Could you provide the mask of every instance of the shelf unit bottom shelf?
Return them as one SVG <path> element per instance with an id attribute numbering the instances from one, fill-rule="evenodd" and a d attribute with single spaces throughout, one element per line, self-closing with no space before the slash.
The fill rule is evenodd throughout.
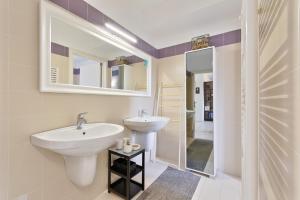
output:
<path id="1" fill-rule="evenodd" d="M 126 197 L 126 180 L 125 178 L 121 178 L 119 179 L 113 183 L 112 183 L 110 187 L 110 191 L 122 197 Z M 130 183 L 130 198 L 132 198 L 138 193 L 141 191 L 142 191 L 142 186 L 141 184 L 136 182 L 136 181 L 131 180 Z"/>

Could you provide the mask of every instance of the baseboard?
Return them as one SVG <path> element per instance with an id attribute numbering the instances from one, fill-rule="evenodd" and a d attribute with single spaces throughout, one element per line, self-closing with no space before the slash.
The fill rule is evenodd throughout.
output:
<path id="1" fill-rule="evenodd" d="M 98 197 L 97 197 L 93 200 L 103 200 L 102 196 L 106 194 L 104 193 L 108 193 L 108 190 L 107 189 L 105 190 L 100 194 L 99 193 Z"/>
<path id="2" fill-rule="evenodd" d="M 160 163 L 168 166 L 176 169 L 180 170 L 179 166 L 175 164 L 171 163 L 171 162 L 161 158 L 157 157 L 156 160 L 156 161 Z"/>

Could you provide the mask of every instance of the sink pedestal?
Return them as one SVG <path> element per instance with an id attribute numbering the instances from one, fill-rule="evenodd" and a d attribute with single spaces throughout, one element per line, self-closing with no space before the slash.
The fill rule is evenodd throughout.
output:
<path id="1" fill-rule="evenodd" d="M 146 153 L 150 153 L 150 155 L 149 157 L 152 162 L 155 162 L 156 158 L 156 140 L 157 132 L 153 132 L 145 133 L 136 131 L 132 131 L 131 140 L 132 138 L 132 143 L 140 144 L 141 146 L 145 148 Z"/>
<path id="2" fill-rule="evenodd" d="M 131 135 L 132 143 L 140 144 L 143 148 L 144 147 L 147 152 L 153 149 L 154 143 L 154 136 L 158 133 L 154 132 L 145 133 L 134 131 L 132 131 L 132 137 Z"/>
<path id="3" fill-rule="evenodd" d="M 89 156 L 64 156 L 66 171 L 67 175 L 71 181 L 75 184 L 79 186 L 85 186 L 90 185 L 93 181 L 96 173 L 97 159 L 97 154 Z"/>
<path id="4" fill-rule="evenodd" d="M 146 151 L 146 156 L 150 151 L 150 160 L 155 163 L 156 155 L 156 141 L 157 133 L 166 126 L 170 119 L 166 117 L 156 116 L 138 116 L 140 117 L 135 117 L 126 119 L 125 118 L 124 123 L 131 131 L 132 129 L 132 139 L 133 143 L 141 144 L 145 149 Z"/>

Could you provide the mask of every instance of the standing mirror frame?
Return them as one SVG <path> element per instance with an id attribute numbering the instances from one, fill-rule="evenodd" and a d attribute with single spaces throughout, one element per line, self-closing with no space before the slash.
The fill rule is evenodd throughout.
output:
<path id="1" fill-rule="evenodd" d="M 187 152 L 188 146 L 187 144 L 188 140 L 187 136 L 188 128 L 187 124 L 188 116 L 190 112 L 187 108 L 188 103 L 187 102 L 187 98 L 186 98 L 185 102 L 185 107 L 186 111 L 185 118 L 185 144 L 184 142 L 185 150 L 185 168 L 188 170 L 214 177 L 216 174 L 218 167 L 218 132 L 220 131 L 218 128 L 218 121 L 219 115 L 217 103 L 219 101 L 217 100 L 218 94 L 218 85 L 217 78 L 218 74 L 216 64 L 216 51 L 214 46 L 195 50 L 185 52 L 185 66 L 187 70 L 187 58 L 188 54 L 194 53 L 200 51 L 211 50 L 212 54 L 212 66 L 213 94 L 212 92 L 213 98 L 213 138 L 213 169 L 209 171 L 211 172 L 206 172 L 205 170 L 201 171 L 194 168 L 188 166 Z M 186 96 L 187 97 L 187 74 L 185 77 L 185 98 Z M 195 112 L 194 110 L 194 114 L 195 116 Z"/>
<path id="2" fill-rule="evenodd" d="M 103 28 L 95 25 L 79 17 L 74 15 L 68 11 L 46 0 L 42 0 L 40 6 L 40 92 L 65 93 L 92 94 L 105 95 L 137 96 L 151 97 L 151 81 L 152 61 L 152 57 L 140 50 L 134 47 L 125 41 L 108 32 Z M 62 84 L 52 83 L 50 78 L 51 74 L 51 21 L 53 18 L 58 19 L 63 22 L 76 28 L 113 46 L 145 60 L 147 64 L 147 72 L 146 91 L 129 90 L 106 88 L 68 84 Z"/>

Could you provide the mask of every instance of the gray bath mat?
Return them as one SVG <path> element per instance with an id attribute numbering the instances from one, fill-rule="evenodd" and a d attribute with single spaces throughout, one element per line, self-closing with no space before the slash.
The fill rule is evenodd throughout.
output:
<path id="1" fill-rule="evenodd" d="M 191 200 L 198 184 L 200 179 L 201 178 L 189 172 L 185 172 L 181 171 L 168 167 L 159 177 L 155 182 L 146 189 L 137 200 Z"/>
<path id="2" fill-rule="evenodd" d="M 211 153 L 213 148 L 213 142 L 208 140 L 195 139 L 189 146 L 187 149 L 187 166 L 188 168 L 200 171 L 204 171 L 205 168 Z"/>

